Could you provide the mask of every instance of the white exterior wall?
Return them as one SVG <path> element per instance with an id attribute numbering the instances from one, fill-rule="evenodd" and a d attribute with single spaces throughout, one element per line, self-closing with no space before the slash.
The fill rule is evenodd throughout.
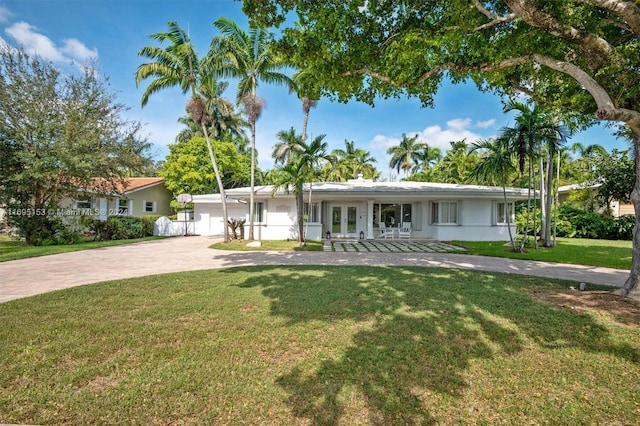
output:
<path id="1" fill-rule="evenodd" d="M 468 199 L 464 200 L 458 200 L 459 206 L 459 210 L 458 225 L 448 224 L 429 224 L 431 238 L 444 241 L 458 240 L 467 241 L 509 241 L 509 231 L 507 225 L 495 225 L 495 208 L 496 200 L 480 199 Z M 515 224 L 511 224 L 512 232 L 515 237 Z"/>
<path id="2" fill-rule="evenodd" d="M 433 198 L 433 201 L 457 201 L 459 206 L 458 213 L 458 224 L 431 224 L 431 201 L 426 199 L 419 201 L 399 201 L 412 204 L 413 219 L 412 224 L 412 238 L 416 239 L 425 238 L 448 241 L 452 240 L 473 241 L 509 241 L 508 227 L 504 224 L 495 225 L 496 205 L 502 199 L 480 198 L 457 199 L 449 197 Z M 296 207 L 294 198 L 290 195 L 273 198 L 256 197 L 256 202 L 264 203 L 263 223 L 254 223 L 254 238 L 260 240 L 297 240 Z M 317 200 L 321 205 L 319 211 L 322 223 L 305 224 L 306 240 L 320 240 L 325 238 L 325 232 L 331 228 L 331 207 L 336 206 L 357 206 L 357 234 L 342 237 L 357 238 L 362 230 L 366 238 L 369 234 L 369 227 L 372 216 L 371 206 L 375 201 L 358 199 L 334 201 L 336 200 Z M 195 233 L 203 235 L 223 235 L 221 204 L 217 202 L 197 202 L 194 207 Z M 245 238 L 248 237 L 248 203 L 229 203 L 229 217 L 245 217 L 247 221 L 245 225 Z M 378 237 L 379 233 L 377 227 L 371 227 L 372 238 Z M 512 232 L 515 236 L 515 225 L 512 225 Z"/>

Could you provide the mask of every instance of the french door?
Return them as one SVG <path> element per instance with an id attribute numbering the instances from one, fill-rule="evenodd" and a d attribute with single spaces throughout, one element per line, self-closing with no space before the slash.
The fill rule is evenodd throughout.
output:
<path id="1" fill-rule="evenodd" d="M 331 235 L 335 238 L 357 237 L 357 206 L 341 205 L 333 205 L 331 213 Z"/>

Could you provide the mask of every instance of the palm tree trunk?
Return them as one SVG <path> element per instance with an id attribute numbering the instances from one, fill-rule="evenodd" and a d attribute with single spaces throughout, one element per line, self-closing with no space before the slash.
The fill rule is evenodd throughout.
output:
<path id="1" fill-rule="evenodd" d="M 551 217 L 553 180 L 554 170 L 553 171 L 554 163 L 553 152 L 550 151 L 548 155 L 547 161 L 546 180 L 545 182 L 546 186 L 546 196 L 545 201 L 546 209 L 545 224 L 544 243 L 544 247 L 552 247 L 553 245 L 551 238 Z"/>
<path id="2" fill-rule="evenodd" d="M 503 196 L 505 208 L 505 212 L 508 228 L 509 235 L 512 249 L 515 253 L 516 250 L 517 252 L 514 240 L 510 226 L 511 225 L 510 220 L 510 216 L 509 205 L 507 201 L 506 191 L 506 187 L 503 183 L 502 187 L 503 191 Z"/>
<path id="3" fill-rule="evenodd" d="M 531 196 L 532 176 L 533 174 L 531 160 L 529 162 L 528 192 L 527 205 L 527 216 L 524 233 L 522 242 L 521 243 L 520 252 L 524 251 L 525 244 L 528 237 L 528 232 L 530 223 L 531 209 Z"/>
<path id="4" fill-rule="evenodd" d="M 202 129 L 205 136 L 207 147 L 211 162 L 213 167 L 217 182 L 220 192 L 222 207 L 223 215 L 223 223 L 224 241 L 229 242 L 228 218 L 228 214 L 226 201 L 226 197 L 221 177 L 209 137 L 208 132 L 203 121 L 202 124 Z"/>
<path id="5" fill-rule="evenodd" d="M 305 142 L 306 142 L 307 134 L 307 130 L 309 114 L 309 111 L 305 111 L 304 116 L 302 132 L 302 141 Z"/>
<path id="6" fill-rule="evenodd" d="M 540 201 L 541 219 L 540 224 L 541 228 L 540 233 L 540 238 L 544 238 L 545 233 L 546 235 L 546 227 L 547 207 L 545 203 L 546 197 L 545 192 L 546 188 L 545 183 L 545 173 L 544 158 L 541 152 L 539 155 L 539 177 L 540 181 L 539 185 L 540 189 Z M 543 241 L 543 244 L 546 244 L 546 241 Z"/>
<path id="7" fill-rule="evenodd" d="M 254 191 L 255 183 L 255 149 L 256 131 L 255 120 L 252 120 L 251 125 L 252 140 L 251 151 L 251 160 L 250 183 L 250 196 L 249 219 L 249 233 L 248 238 L 250 241 L 254 240 L 254 223 L 255 195 Z"/>
<path id="8" fill-rule="evenodd" d="M 303 230 L 303 209 L 304 205 L 303 192 L 303 184 L 298 188 L 296 196 L 297 212 L 298 234 L 298 242 L 301 246 L 304 241 Z"/>

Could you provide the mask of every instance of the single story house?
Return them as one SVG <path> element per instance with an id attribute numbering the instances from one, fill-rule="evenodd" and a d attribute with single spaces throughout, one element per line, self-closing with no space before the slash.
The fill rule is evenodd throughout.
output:
<path id="1" fill-rule="evenodd" d="M 169 202 L 174 198 L 172 192 L 166 188 L 163 177 L 135 177 L 126 179 L 114 188 L 105 191 L 101 186 L 101 179 L 95 179 L 93 187 L 84 189 L 83 195 L 79 195 L 75 199 L 66 201 L 61 207 L 75 209 L 102 220 L 110 216 L 122 215 L 127 216 L 163 215 L 168 216 L 174 214 Z"/>
<path id="2" fill-rule="evenodd" d="M 507 202 L 505 206 L 502 187 L 496 187 L 420 182 L 378 182 L 359 179 L 346 182 L 332 182 L 316 183 L 304 186 L 305 239 L 316 240 L 327 238 L 374 239 L 385 235 L 397 238 L 401 235 L 397 229 L 404 224 L 410 229 L 406 236 L 425 239 L 448 240 L 509 241 L 508 214 L 512 232 L 515 236 L 514 211 L 514 202 L 527 199 L 527 190 L 520 188 L 506 188 Z M 273 186 L 256 186 L 255 190 L 254 237 L 259 240 L 297 239 L 296 208 L 294 194 L 281 189 L 273 192 Z M 193 195 L 195 233 L 203 235 L 223 235 L 221 198 L 219 194 Z M 250 188 L 235 188 L 226 191 L 229 217 L 246 218 L 248 223 Z"/>

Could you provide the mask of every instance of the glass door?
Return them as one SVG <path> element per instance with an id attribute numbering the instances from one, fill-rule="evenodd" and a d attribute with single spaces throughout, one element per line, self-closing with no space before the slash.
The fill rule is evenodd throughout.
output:
<path id="1" fill-rule="evenodd" d="M 353 237 L 357 236 L 357 229 L 358 223 L 357 210 L 357 206 L 346 206 L 340 205 L 338 206 L 332 206 L 331 211 L 331 233 L 332 237 L 337 238 Z"/>

